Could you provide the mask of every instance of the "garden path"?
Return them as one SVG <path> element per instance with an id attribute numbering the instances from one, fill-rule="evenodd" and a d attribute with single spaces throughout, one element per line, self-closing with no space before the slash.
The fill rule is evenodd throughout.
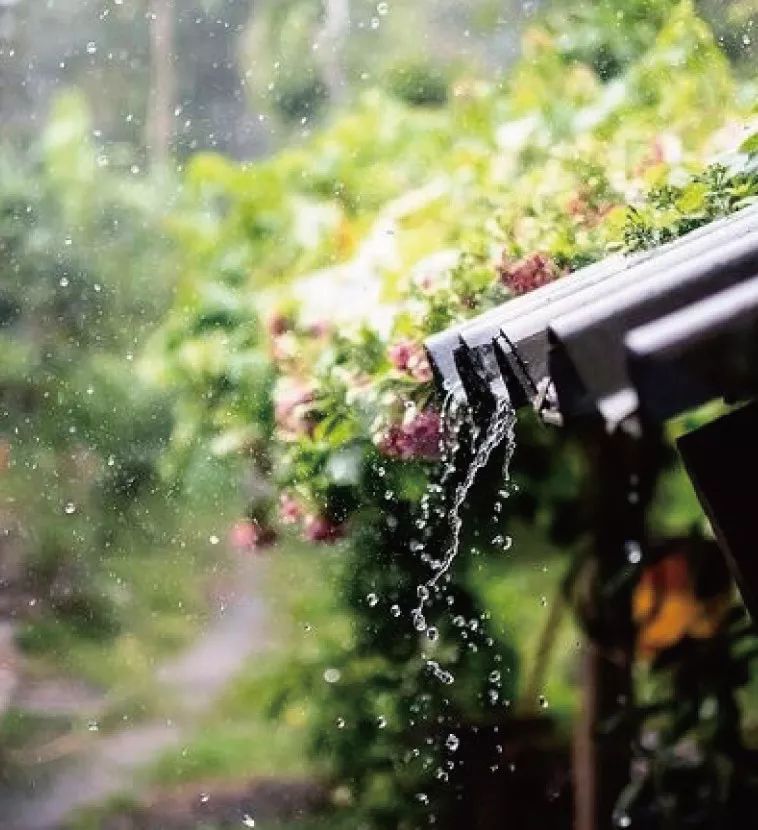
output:
<path id="1" fill-rule="evenodd" d="M 250 657 L 271 648 L 273 640 L 261 583 L 265 576 L 266 560 L 247 557 L 238 560 L 231 578 L 214 599 L 215 614 L 208 626 L 185 652 L 163 664 L 154 674 L 159 695 L 165 695 L 175 711 L 172 718 L 133 724 L 116 732 L 94 730 L 83 735 L 64 736 L 26 759 L 24 766 L 29 785 L 23 790 L 0 794 L 0 816 L 4 830 L 59 830 L 75 810 L 90 804 L 95 804 L 121 793 L 127 792 L 136 785 L 138 772 L 170 747 L 178 745 L 190 731 L 198 714 L 209 708 Z M 47 685 L 36 684 L 18 693 L 15 706 L 37 712 L 77 714 L 96 721 L 108 701 L 80 684 L 56 680 Z"/>

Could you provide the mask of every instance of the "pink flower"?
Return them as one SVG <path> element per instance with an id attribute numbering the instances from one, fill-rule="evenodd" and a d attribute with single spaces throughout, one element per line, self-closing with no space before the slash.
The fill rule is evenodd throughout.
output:
<path id="1" fill-rule="evenodd" d="M 308 515 L 305 520 L 304 533 L 305 539 L 312 542 L 333 543 L 344 536 L 344 525 L 336 522 L 324 516 Z"/>
<path id="2" fill-rule="evenodd" d="M 511 262 L 504 256 L 502 261 L 498 268 L 499 278 L 514 294 L 519 295 L 525 294 L 554 280 L 558 275 L 558 270 L 553 261 L 545 255 L 540 253 L 534 253 L 516 262 Z"/>
<path id="3" fill-rule="evenodd" d="M 430 407 L 418 413 L 409 420 L 403 423 L 390 426 L 380 438 L 378 444 L 380 451 L 389 456 L 407 460 L 415 459 L 433 461 L 439 459 L 440 454 L 441 423 L 439 414 L 436 409 Z"/>
<path id="4" fill-rule="evenodd" d="M 266 324 L 266 328 L 268 333 L 271 338 L 275 338 L 291 331 L 293 326 L 291 318 L 281 312 L 277 312 L 268 317 Z"/>
<path id="5" fill-rule="evenodd" d="M 409 340 L 404 340 L 390 346 L 388 353 L 389 359 L 395 369 L 406 373 L 419 382 L 429 382 L 432 378 L 432 373 L 424 347 L 420 344 Z"/>
<path id="6" fill-rule="evenodd" d="M 423 292 L 429 294 L 433 293 L 437 286 L 439 281 L 432 273 L 423 273 L 417 278 L 416 283 L 419 289 Z"/>
<path id="7" fill-rule="evenodd" d="M 229 540 L 232 547 L 241 552 L 248 552 L 258 550 L 271 545 L 275 540 L 275 534 L 272 528 L 262 527 L 258 522 L 247 520 L 241 520 L 234 524 L 230 531 Z"/>
<path id="8" fill-rule="evenodd" d="M 285 436 L 294 437 L 311 434 L 313 428 L 313 422 L 311 410 L 314 397 L 313 392 L 309 386 L 290 379 L 278 385 L 274 395 L 274 411 L 276 424 Z"/>
<path id="9" fill-rule="evenodd" d="M 280 520 L 283 524 L 292 525 L 298 523 L 303 517 L 303 512 L 301 507 L 297 500 L 291 495 L 287 493 L 281 493 L 279 503 L 279 514 Z"/>
<path id="10" fill-rule="evenodd" d="M 406 371 L 410 357 L 413 351 L 415 344 L 409 341 L 404 340 L 390 346 L 388 353 L 388 357 L 394 368 L 400 371 Z"/>
<path id="11" fill-rule="evenodd" d="M 293 361 L 298 355 L 299 349 L 299 345 L 296 337 L 293 332 L 286 332 L 271 339 L 270 344 L 271 355 L 278 364 L 282 364 Z"/>
<path id="12" fill-rule="evenodd" d="M 324 338 L 332 332 L 333 328 L 329 322 L 323 320 L 319 320 L 309 325 L 307 332 L 309 336 L 318 339 Z"/>

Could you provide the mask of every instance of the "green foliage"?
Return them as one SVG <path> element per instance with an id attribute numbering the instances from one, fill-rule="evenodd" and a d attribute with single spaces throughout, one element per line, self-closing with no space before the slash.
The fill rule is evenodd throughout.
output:
<path id="1" fill-rule="evenodd" d="M 388 89 L 401 100 L 415 106 L 442 106 L 448 101 L 448 84 L 443 74 L 438 70 L 420 63 L 410 63 L 394 67 L 389 74 Z"/>
<path id="2" fill-rule="evenodd" d="M 725 216 L 750 203 L 758 197 L 758 175 L 746 165 L 730 171 L 724 164 L 713 164 L 682 186 L 667 184 L 651 190 L 645 210 L 630 207 L 624 232 L 625 248 L 630 252 L 650 249 L 666 243 L 698 227 Z"/>
<path id="3" fill-rule="evenodd" d="M 601 0 L 592 3 L 556 4 L 548 13 L 548 24 L 559 38 L 561 50 L 571 60 L 590 65 L 601 78 L 608 80 L 618 76 L 647 50 L 676 4 L 676 0 Z"/>
<path id="4" fill-rule="evenodd" d="M 190 528 L 182 516 L 182 506 L 160 479 L 157 468 L 171 434 L 171 407 L 165 395 L 139 381 L 135 358 L 170 302 L 176 274 L 172 246 L 162 232 L 169 206 L 158 183 L 109 165 L 92 144 L 91 119 L 81 96 L 68 92 L 55 100 L 49 125 L 24 157 L 5 145 L 0 152 L 0 438 L 4 464 L 0 478 L 6 546 L 1 554 L 7 601 L 18 621 L 19 641 L 29 654 L 52 658 L 110 685 L 118 675 L 111 660 L 128 660 L 135 615 L 142 615 L 155 640 L 176 643 L 176 626 L 168 624 L 167 598 L 154 588 L 159 575 L 169 577 L 165 549 L 172 532 Z M 199 606 L 189 581 L 186 588 L 174 588 L 169 603 L 187 602 L 184 618 Z M 122 564 L 131 557 L 142 562 L 139 577 Z M 133 654 L 134 675 L 147 664 Z"/>

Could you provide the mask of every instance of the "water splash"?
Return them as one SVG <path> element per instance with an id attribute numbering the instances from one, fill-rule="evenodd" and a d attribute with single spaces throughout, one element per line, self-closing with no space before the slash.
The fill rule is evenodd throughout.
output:
<path id="1" fill-rule="evenodd" d="M 505 483 L 509 481 L 509 469 L 515 446 L 514 428 L 516 420 L 515 410 L 507 395 L 497 399 L 496 407 L 483 434 L 477 429 L 471 438 L 476 449 L 463 480 L 457 485 L 450 511 L 450 541 L 443 558 L 431 564 L 437 572 L 418 589 L 419 603 L 411 615 L 416 630 L 424 630 L 426 626 L 423 609 L 433 589 L 437 587 L 440 581 L 451 569 L 459 553 L 463 523 L 462 509 L 479 473 L 488 463 L 493 453 L 501 444 L 506 443 L 506 450 L 503 473 Z M 460 445 L 458 436 L 464 422 L 459 421 L 456 425 L 455 439 L 448 453 L 453 457 L 446 459 L 442 481 L 448 480 L 455 468 L 454 460 Z M 427 514 L 422 517 L 425 523 L 428 519 L 428 499 L 425 508 Z"/>

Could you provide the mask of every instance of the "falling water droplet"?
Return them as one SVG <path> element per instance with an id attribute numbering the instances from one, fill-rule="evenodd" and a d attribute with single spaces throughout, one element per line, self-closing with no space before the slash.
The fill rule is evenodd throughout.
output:
<path id="1" fill-rule="evenodd" d="M 378 596 L 374 593 L 369 593 L 366 598 L 367 603 L 369 607 L 374 607 L 378 604 L 379 600 Z"/>
<path id="2" fill-rule="evenodd" d="M 546 697 L 544 696 L 540 696 L 538 700 L 540 708 L 545 709 L 549 708 L 549 703 Z"/>
<path id="3" fill-rule="evenodd" d="M 337 683 L 341 677 L 341 673 L 338 669 L 334 668 L 327 668 L 323 675 L 324 679 L 327 683 L 332 684 Z"/>
<path id="4" fill-rule="evenodd" d="M 395 604 L 393 605 L 392 605 L 390 609 L 390 613 L 393 617 L 398 618 L 401 614 L 401 610 L 399 605 Z"/>
<path id="5" fill-rule="evenodd" d="M 242 822 L 243 826 L 250 828 L 255 828 L 255 820 L 248 814 L 244 814 L 242 818 Z"/>
<path id="6" fill-rule="evenodd" d="M 379 729 L 384 729 L 387 725 L 387 720 L 385 716 L 381 715 L 377 717 L 377 725 Z"/>
<path id="7" fill-rule="evenodd" d="M 335 722 L 336 724 L 337 729 L 343 730 L 346 724 L 346 723 L 344 719 L 340 717 L 338 717 Z"/>
<path id="8" fill-rule="evenodd" d="M 64 512 L 69 515 L 73 514 L 76 510 L 76 505 L 72 502 L 67 502 L 64 507 Z"/>
<path id="9" fill-rule="evenodd" d="M 638 542 L 634 540 L 628 540 L 625 544 L 626 556 L 630 564 L 639 564 L 642 559 L 642 551 Z"/>
<path id="10" fill-rule="evenodd" d="M 445 741 L 445 745 L 448 750 L 452 752 L 456 752 L 460 745 L 460 740 L 454 733 L 449 733 Z"/>

